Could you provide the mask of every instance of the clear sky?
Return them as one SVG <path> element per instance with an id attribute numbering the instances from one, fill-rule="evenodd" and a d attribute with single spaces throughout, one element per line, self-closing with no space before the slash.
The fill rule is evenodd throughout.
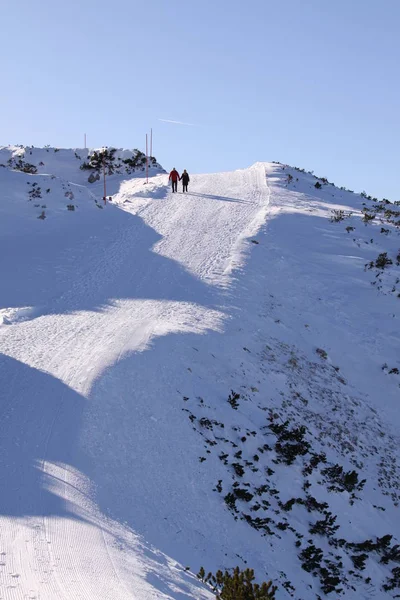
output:
<path id="1" fill-rule="evenodd" d="M 1 126 L 0 144 L 16 143 L 68 147 L 83 147 L 83 133 L 87 132 L 89 146 L 144 147 L 145 132 L 154 129 L 154 154 L 165 168 L 186 168 L 191 172 L 207 172 L 243 168 L 257 161 L 275 160 L 307 168 L 339 185 L 396 200 L 400 199 L 400 0 L 115 0 L 0 0 L 0 44 L 2 51 L 0 102 Z M 194 124 L 185 126 L 158 120 L 167 119 Z"/>

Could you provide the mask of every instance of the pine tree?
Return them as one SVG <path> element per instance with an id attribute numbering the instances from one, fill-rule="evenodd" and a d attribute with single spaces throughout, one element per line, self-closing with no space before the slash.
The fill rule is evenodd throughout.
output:
<path id="1" fill-rule="evenodd" d="M 202 581 L 211 585 L 217 600 L 275 600 L 276 587 L 272 585 L 271 581 L 260 584 L 253 583 L 255 578 L 253 569 L 246 569 L 242 572 L 238 566 L 234 569 L 232 574 L 227 571 L 223 573 L 220 569 L 214 576 L 211 572 L 206 577 L 204 568 L 202 567 L 199 572 L 198 577 Z"/>

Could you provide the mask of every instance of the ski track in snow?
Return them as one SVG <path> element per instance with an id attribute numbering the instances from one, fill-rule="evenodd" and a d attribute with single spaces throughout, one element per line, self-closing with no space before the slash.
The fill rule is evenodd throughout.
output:
<path id="1" fill-rule="evenodd" d="M 75 425 L 86 409 L 70 401 L 74 391 L 87 405 L 96 402 L 96 396 L 90 396 L 93 385 L 106 371 L 132 353 L 146 351 L 157 337 L 180 333 L 205 334 L 208 330 L 221 331 L 226 318 L 221 291 L 229 286 L 233 269 L 242 265 L 244 240 L 258 229 L 264 219 L 268 203 L 264 165 L 251 169 L 230 174 L 193 177 L 192 187 L 197 191 L 187 195 L 167 193 L 164 176 L 156 178 L 155 192 L 144 205 L 134 197 L 143 190 L 143 181 L 128 181 L 114 200 L 127 210 L 124 200 L 130 200 L 129 213 L 136 214 L 158 234 L 159 241 L 151 247 L 141 245 L 137 230 L 129 220 L 105 245 L 76 278 L 66 279 L 63 292 L 43 305 L 18 309 L 3 309 L 5 327 L 0 330 L 1 351 L 8 357 L 63 383 L 62 391 L 56 390 L 47 407 L 46 423 L 41 424 L 39 395 L 47 392 L 40 386 L 21 390 L 21 377 L 16 366 L 15 382 L 18 395 L 30 404 L 32 413 L 21 423 L 21 412 L 13 423 L 13 381 L 9 382 L 10 402 L 2 416 L 11 430 L 8 438 L 24 437 L 25 450 L 20 459 L 32 458 L 35 464 L 29 466 L 30 477 L 18 478 L 19 493 L 10 495 L 13 517 L 1 517 L 1 548 L 5 554 L 4 566 L 0 571 L 0 598 L 35 598 L 45 600 L 96 598 L 100 599 L 153 598 L 187 597 L 166 592 L 142 581 L 128 591 L 116 559 L 115 540 L 130 546 L 131 531 L 105 517 L 95 504 L 95 491 L 83 473 L 73 467 L 74 441 L 62 427 L 71 421 Z M 175 585 L 192 592 L 197 588 L 197 583 L 180 572 Z M 18 502 L 18 496 L 29 498 L 33 484 L 37 489 L 34 500 Z M 99 289 L 107 305 L 96 306 Z M 126 298 L 115 297 L 116 287 L 126 291 Z M 85 256 L 77 253 L 73 258 L 82 266 Z M 142 558 L 138 557 L 129 567 L 138 569 Z M 209 598 L 209 592 L 202 590 L 197 597 Z M 154 253 L 169 260 L 155 261 Z M 92 305 L 92 310 L 81 310 L 81 305 Z M 61 443 L 65 445 L 61 451 L 52 449 Z M 53 460 L 59 453 L 66 462 Z M 85 438 L 85 424 L 79 438 Z M 157 571 L 163 573 L 157 559 Z"/>
<path id="2" fill-rule="evenodd" d="M 259 163 L 248 169 L 191 177 L 188 194 L 171 194 L 166 175 L 117 183 L 113 203 L 102 210 L 81 204 L 82 211 L 69 215 L 53 212 L 43 224 L 27 212 L 21 225 L 15 213 L 16 228 L 12 251 L 0 253 L 2 279 L 10 284 L 1 290 L 0 327 L 0 394 L 0 471 L 3 493 L 0 497 L 0 600 L 84 600 L 209 600 L 214 596 L 183 568 L 212 570 L 247 563 L 262 578 L 271 578 L 279 585 L 278 600 L 291 597 L 283 585 L 288 576 L 296 586 L 296 600 L 317 599 L 318 581 L 301 569 L 290 534 L 280 532 L 280 539 L 264 538 L 243 520 L 235 520 L 222 499 L 235 480 L 230 464 L 217 458 L 222 448 L 228 457 L 235 445 L 252 460 L 266 425 L 269 411 L 308 426 L 315 450 L 327 452 L 329 460 L 367 473 L 367 501 L 353 509 L 343 495 L 328 494 L 313 481 L 319 501 L 329 501 L 348 540 L 389 533 L 399 536 L 396 500 L 398 492 L 398 381 L 381 370 L 383 360 L 399 366 L 398 299 L 374 291 L 363 268 L 366 257 L 376 258 L 379 248 L 377 230 L 359 227 L 360 206 L 355 207 L 354 238 L 343 231 L 343 224 L 328 223 L 331 212 L 358 202 L 350 194 L 329 188 L 318 195 L 306 175 L 288 186 L 281 166 Z M 274 465 L 276 485 L 284 502 L 301 493 L 301 468 L 297 462 L 291 470 Z M 359 591 L 346 590 L 346 600 L 379 597 L 379 590 L 361 582 Z M 201 416 L 224 425 L 222 437 L 199 425 Z M 293 522 L 307 536 L 308 518 L 293 508 Z M 232 410 L 226 400 L 232 388 L 241 393 L 239 410 Z M 257 469 L 246 475 L 249 487 L 263 481 Z M 315 354 L 318 347 L 328 352 L 325 360 Z M 384 504 L 384 510 L 373 512 L 372 503 Z M 380 578 L 377 567 L 370 567 L 373 579 Z M 223 488 L 222 497 L 215 489 L 219 481 Z M 381 496 L 377 480 L 388 495 Z"/>

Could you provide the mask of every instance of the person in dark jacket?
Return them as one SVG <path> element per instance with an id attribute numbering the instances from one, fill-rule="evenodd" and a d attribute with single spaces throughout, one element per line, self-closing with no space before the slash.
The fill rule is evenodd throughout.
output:
<path id="1" fill-rule="evenodd" d="M 176 192 L 177 190 L 177 183 L 180 178 L 179 174 L 174 167 L 169 176 L 169 180 L 172 181 L 172 192 Z"/>
<path id="2" fill-rule="evenodd" d="M 187 173 L 186 168 L 183 172 L 181 178 L 180 176 L 180 180 L 182 180 L 183 190 L 183 192 L 188 191 L 188 184 L 190 180 L 189 174 Z"/>

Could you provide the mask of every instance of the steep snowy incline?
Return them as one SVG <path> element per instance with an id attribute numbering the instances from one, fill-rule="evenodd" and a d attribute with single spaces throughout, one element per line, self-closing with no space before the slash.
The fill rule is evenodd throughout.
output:
<path id="1" fill-rule="evenodd" d="M 214 555 L 222 558 L 230 543 L 231 518 L 217 498 L 210 498 L 197 465 L 201 443 L 196 441 L 178 402 L 174 407 L 170 393 L 182 361 L 187 352 L 186 341 L 222 331 L 231 316 L 226 290 L 232 280 L 232 267 L 244 266 L 245 237 L 255 233 L 265 218 L 269 197 L 264 164 L 248 170 L 193 178 L 194 194 L 186 196 L 169 194 L 164 175 L 143 186 L 143 181 L 128 182 L 115 199 L 125 210 L 110 205 L 92 215 L 76 213 L 74 222 L 45 220 L 43 229 L 16 228 L 13 242 L 1 256 L 1 307 L 4 325 L 0 328 L 1 438 L 0 478 L 4 483 L 0 503 L 1 550 L 4 558 L 0 574 L 0 589 L 4 598 L 85 599 L 210 598 L 209 591 L 200 590 L 197 580 L 183 570 L 187 563 L 195 568 L 205 558 L 207 547 L 214 548 Z M 211 521 L 201 523 L 201 516 L 209 504 Z M 211 523 L 214 533 L 210 541 L 205 535 Z"/>

